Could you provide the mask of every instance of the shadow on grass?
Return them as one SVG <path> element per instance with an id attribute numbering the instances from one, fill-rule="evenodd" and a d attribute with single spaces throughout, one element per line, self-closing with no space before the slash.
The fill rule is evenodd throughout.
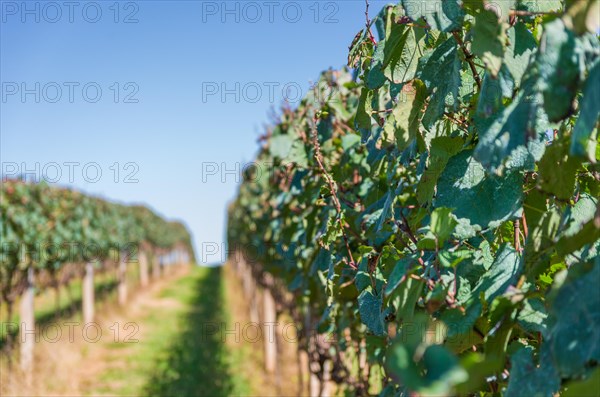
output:
<path id="1" fill-rule="evenodd" d="M 166 360 L 156 363 L 154 371 L 151 375 L 144 389 L 144 395 L 155 396 L 224 396 L 231 395 L 235 389 L 234 380 L 229 368 L 225 343 L 221 341 L 221 336 L 219 332 L 205 332 L 211 326 L 219 326 L 226 321 L 224 313 L 222 267 L 200 269 L 203 275 L 195 278 L 194 292 L 188 302 L 192 309 L 181 319 L 179 335 L 170 344 Z"/>

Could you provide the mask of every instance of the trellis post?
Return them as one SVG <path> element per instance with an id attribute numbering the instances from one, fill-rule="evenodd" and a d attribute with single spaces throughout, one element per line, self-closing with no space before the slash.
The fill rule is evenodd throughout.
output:
<path id="1" fill-rule="evenodd" d="M 84 324 L 88 324 L 94 321 L 95 312 L 94 303 L 95 296 L 94 295 L 94 267 L 93 263 L 89 262 L 85 264 L 85 272 L 82 285 L 82 308 Z"/>

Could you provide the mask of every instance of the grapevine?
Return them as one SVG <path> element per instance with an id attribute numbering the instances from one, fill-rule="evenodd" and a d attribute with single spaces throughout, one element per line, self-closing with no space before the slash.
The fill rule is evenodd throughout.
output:
<path id="1" fill-rule="evenodd" d="M 339 376 L 333 376 L 348 393 L 390 395 L 465 395 L 550 396 L 593 388 L 600 377 L 600 296 L 597 285 L 600 275 L 600 180 L 598 134 L 600 72 L 599 1 L 506 1 L 506 7 L 491 7 L 488 1 L 431 0 L 425 8 L 422 1 L 404 0 L 375 16 L 355 37 L 349 49 L 348 68 L 322 73 L 315 92 L 309 93 L 294 111 L 284 111 L 279 124 L 273 126 L 256 159 L 257 166 L 277 168 L 270 176 L 246 178 L 229 210 L 228 238 L 231 251 L 244 254 L 258 279 L 274 276 L 292 297 L 299 324 L 309 315 L 312 328 L 337 340 L 312 358 L 317 367 L 330 359 Z M 366 363 L 354 350 L 362 345 L 366 350 Z M 378 41 L 369 35 L 371 25 L 377 33 Z"/>

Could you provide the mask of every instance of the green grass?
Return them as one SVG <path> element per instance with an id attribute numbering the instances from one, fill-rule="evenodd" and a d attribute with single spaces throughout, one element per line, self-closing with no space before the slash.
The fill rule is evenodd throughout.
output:
<path id="1" fill-rule="evenodd" d="M 205 323 L 219 324 L 229 321 L 224 298 L 222 268 L 195 268 L 189 275 L 174 282 L 160 292 L 157 298 L 166 299 L 178 304 L 156 307 L 140 321 L 141 334 L 139 343 L 131 344 L 121 344 L 113 343 L 108 347 L 118 355 L 118 362 L 100 377 L 98 384 L 105 385 L 90 392 L 91 394 L 106 393 L 113 395 L 177 396 L 211 396 L 246 395 L 250 393 L 248 381 L 232 370 L 236 363 L 244 362 L 243 350 L 228 349 L 218 333 L 209 336 L 205 331 Z"/>

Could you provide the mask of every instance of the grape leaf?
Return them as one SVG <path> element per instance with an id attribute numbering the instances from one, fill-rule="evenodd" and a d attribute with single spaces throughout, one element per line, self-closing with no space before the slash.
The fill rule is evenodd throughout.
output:
<path id="1" fill-rule="evenodd" d="M 539 163 L 540 183 L 541 187 L 545 192 L 550 193 L 561 199 L 565 200 L 571 198 L 575 190 L 576 174 L 579 164 L 579 160 L 568 155 L 568 147 L 560 142 L 555 142 L 547 148 L 545 154 L 542 158 Z"/>
<path id="2" fill-rule="evenodd" d="M 480 131 L 480 139 L 473 155 L 491 172 L 495 172 L 503 167 L 529 170 L 533 169 L 535 161 L 540 159 L 544 151 L 545 131 L 544 116 L 538 103 L 539 94 L 527 95 L 527 90 L 520 92 L 517 98 L 497 116 L 495 120 Z"/>
<path id="3" fill-rule="evenodd" d="M 557 122 L 567 117 L 573 110 L 573 104 L 578 88 L 581 72 L 580 58 L 575 41 L 575 34 L 567 29 L 562 19 L 558 19 L 545 25 L 544 33 L 536 61 L 540 74 L 541 88 L 544 99 L 544 107 L 550 121 Z"/>
<path id="4" fill-rule="evenodd" d="M 371 119 L 372 106 L 373 92 L 365 87 L 362 89 L 359 101 L 357 112 L 355 118 L 355 122 L 358 128 L 363 129 L 371 129 L 372 122 Z"/>
<path id="5" fill-rule="evenodd" d="M 417 75 L 425 84 L 430 94 L 430 99 L 429 104 L 423 118 L 423 125 L 429 129 L 438 120 L 444 115 L 447 104 L 454 108 L 458 103 L 458 99 L 459 89 L 461 85 L 461 64 L 456 41 L 453 37 L 451 37 L 439 46 L 427 57 L 421 58 Z"/>
<path id="6" fill-rule="evenodd" d="M 448 160 L 462 149 L 463 145 L 462 139 L 458 138 L 444 137 L 437 137 L 431 140 L 431 146 L 427 169 L 423 173 L 417 186 L 417 199 L 420 204 L 431 202 L 434 194 L 435 186 L 440 175 L 446 166 Z"/>
<path id="7" fill-rule="evenodd" d="M 293 138 L 290 135 L 284 134 L 280 135 L 277 135 L 271 138 L 270 149 L 272 155 L 277 158 L 284 159 L 288 156 L 294 142 Z"/>
<path id="8" fill-rule="evenodd" d="M 496 297 L 504 293 L 510 285 L 514 284 L 518 281 L 518 277 L 520 269 L 520 258 L 516 250 L 509 244 L 504 244 L 499 248 L 495 259 L 488 272 L 484 274 L 474 288 L 469 299 L 470 301 L 478 303 L 480 295 L 483 294 L 483 298 L 489 303 Z"/>
<path id="9" fill-rule="evenodd" d="M 472 51 L 484 61 L 487 69 L 491 72 L 492 76 L 496 77 L 500 71 L 504 54 L 504 44 L 506 40 L 505 33 L 504 24 L 500 23 L 497 14 L 490 10 L 484 10 L 476 15 L 473 31 Z"/>
<path id="10" fill-rule="evenodd" d="M 553 397 L 560 387 L 560 380 L 556 371 L 550 362 L 546 359 L 541 361 L 539 366 L 535 365 L 533 354 L 533 348 L 529 346 L 521 348 L 511 356 L 511 371 L 508 386 L 505 395 L 508 397 L 519 397 L 523 396 L 540 397 Z"/>
<path id="11" fill-rule="evenodd" d="M 415 77 L 419 60 L 424 51 L 426 35 L 425 29 L 416 27 L 414 28 L 406 29 L 405 25 L 393 25 L 391 33 L 390 40 L 386 43 L 385 54 L 383 63 L 384 73 L 389 80 L 397 84 L 405 83 L 411 81 Z"/>
<path id="12" fill-rule="evenodd" d="M 419 125 L 421 110 L 426 100 L 427 93 L 423 83 L 419 80 L 414 80 L 413 82 L 405 86 L 399 98 L 398 103 L 388 117 L 384 128 L 392 130 L 398 150 L 404 150 L 411 141 L 416 138 L 419 131 Z"/>
<path id="13" fill-rule="evenodd" d="M 402 0 L 402 4 L 405 11 L 406 15 L 415 21 L 419 21 L 422 17 L 430 27 L 439 31 L 448 32 L 454 31 L 460 28 L 465 15 L 461 0 L 429 0 L 425 1 L 419 0 Z"/>
<path id="14" fill-rule="evenodd" d="M 508 40 L 508 44 L 506 52 L 504 56 L 504 62 L 508 69 L 512 75 L 517 86 L 520 86 L 523 77 L 529 65 L 531 56 L 532 56 L 537 46 L 534 36 L 523 22 L 518 22 L 507 31 Z"/>
<path id="15" fill-rule="evenodd" d="M 517 172 L 512 172 L 500 177 L 487 174 L 481 164 L 474 159 L 472 150 L 466 150 L 451 158 L 439 179 L 437 187 L 437 196 L 434 202 L 434 207 L 447 207 L 452 209 L 455 217 L 467 219 L 471 225 L 477 225 L 481 228 L 495 228 L 505 221 L 520 215 L 522 202 L 522 176 Z"/>
<path id="16" fill-rule="evenodd" d="M 360 316 L 362 323 L 366 325 L 373 334 L 377 336 L 382 336 L 386 334 L 384 327 L 384 323 L 381 315 L 382 313 L 382 298 L 374 295 L 369 287 L 360 294 L 358 298 L 358 303 Z"/>
<path id="17" fill-rule="evenodd" d="M 587 367 L 600 361 L 600 289 L 598 289 L 598 280 L 600 280 L 600 257 L 597 257 L 594 264 L 579 265 L 580 267 L 569 272 L 566 280 L 558 289 L 552 299 L 549 311 L 548 346 L 557 369 L 562 377 L 574 377 L 584 375 Z"/>
<path id="18" fill-rule="evenodd" d="M 591 68 L 584 90 L 583 99 L 581 103 L 581 108 L 580 115 L 576 123 L 571 140 L 571 154 L 575 156 L 586 157 L 592 161 L 596 161 L 596 150 L 598 129 L 596 128 L 600 114 L 600 60 Z"/>

